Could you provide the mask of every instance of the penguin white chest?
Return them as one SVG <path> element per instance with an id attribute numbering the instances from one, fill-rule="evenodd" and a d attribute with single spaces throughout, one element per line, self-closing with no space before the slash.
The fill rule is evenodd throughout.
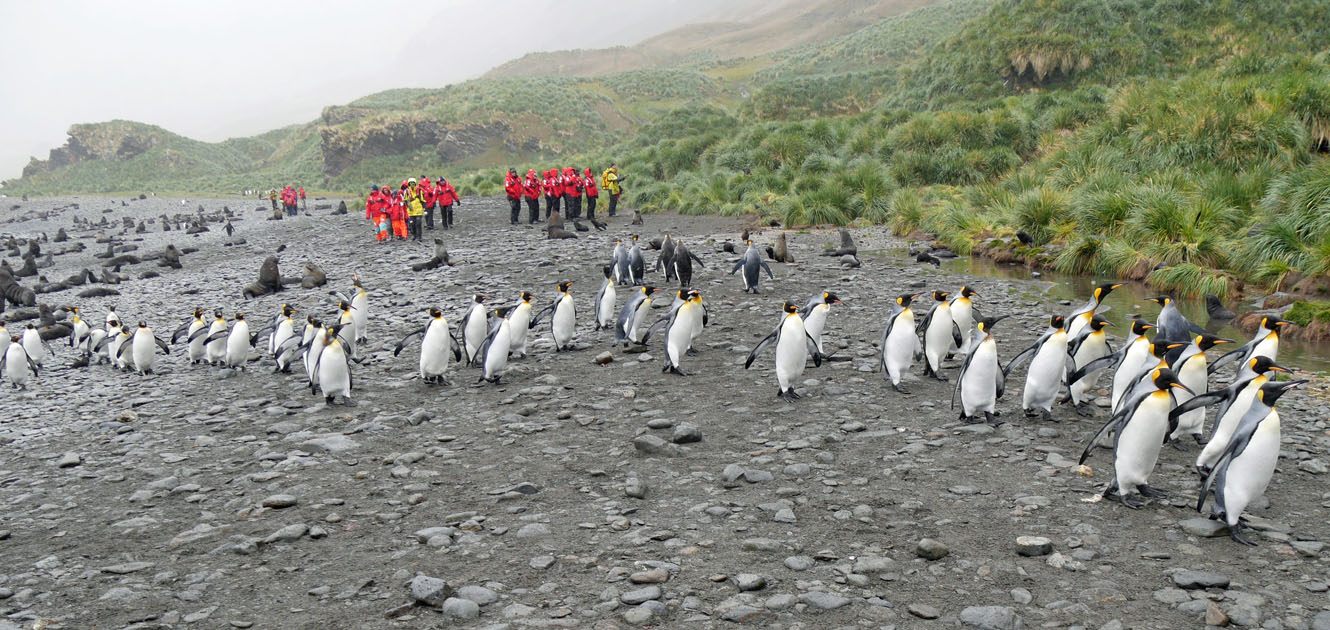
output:
<path id="1" fill-rule="evenodd" d="M 826 303 L 821 303 L 812 308 L 808 316 L 804 321 L 805 329 L 814 342 L 820 353 L 823 347 L 823 336 L 828 315 L 829 315 L 829 307 Z"/>
<path id="2" fill-rule="evenodd" d="M 1172 401 L 1168 392 L 1156 391 L 1140 403 L 1119 435 L 1115 457 L 1115 472 L 1119 493 L 1135 494 L 1139 486 L 1146 484 L 1156 464 L 1168 425 L 1167 417 L 1172 408 Z"/>
<path id="3" fill-rule="evenodd" d="M 609 327 L 613 325 L 614 320 L 614 316 L 613 312 L 617 296 L 613 283 L 607 282 L 597 309 L 597 322 L 600 327 Z"/>
<path id="4" fill-rule="evenodd" d="M 155 343 L 151 333 L 140 332 L 133 335 L 132 340 L 131 352 L 133 356 L 134 365 L 140 374 L 152 370 L 155 360 Z"/>
<path id="5" fill-rule="evenodd" d="M 1028 369 L 1023 398 L 1023 404 L 1026 409 L 1041 408 L 1050 410 L 1065 375 L 1065 360 L 1067 352 L 1067 334 L 1060 331 L 1053 334 L 1038 350 Z"/>
<path id="6" fill-rule="evenodd" d="M 960 383 L 962 405 L 965 416 L 974 416 L 979 413 L 995 411 L 996 395 L 996 381 L 999 371 L 996 348 L 996 343 L 989 337 L 979 343 L 974 351 Z"/>
<path id="7" fill-rule="evenodd" d="M 229 335 L 226 339 L 226 362 L 229 367 L 236 367 L 242 365 L 248 357 L 249 341 L 249 331 L 248 324 L 244 321 L 235 322 Z"/>
<path id="8" fill-rule="evenodd" d="M 566 345 L 573 337 L 575 326 L 575 311 L 572 297 L 566 293 L 560 300 L 554 312 L 552 326 L 553 334 L 557 345 L 561 347 Z"/>
<path id="9" fill-rule="evenodd" d="M 530 321 L 531 308 L 529 303 L 523 302 L 514 308 L 509 316 L 509 332 L 511 341 L 510 345 L 512 349 L 525 355 L 526 339 Z"/>
<path id="10" fill-rule="evenodd" d="M 224 336 L 207 343 L 206 348 L 206 355 L 209 362 L 219 362 L 225 359 L 228 341 L 229 337 Z M 210 337 L 220 332 L 227 330 L 228 326 L 223 320 L 217 320 L 211 325 L 207 336 Z"/>
<path id="11" fill-rule="evenodd" d="M 781 391 L 789 390 L 793 381 L 802 375 L 807 358 L 806 333 L 802 320 L 798 315 L 790 315 L 784 320 L 776 349 L 776 374 Z"/>
<path id="12" fill-rule="evenodd" d="M 487 332 L 487 326 L 484 307 L 474 303 L 466 319 L 464 334 L 465 353 L 469 361 L 474 358 Z"/>
<path id="13" fill-rule="evenodd" d="M 941 362 L 953 343 L 953 323 L 950 306 L 942 302 L 935 309 L 925 334 L 925 354 L 931 368 L 935 372 L 939 369 Z"/>
<path id="14" fill-rule="evenodd" d="M 345 354 L 339 342 L 333 342 L 323 348 L 318 363 L 318 383 L 325 397 L 331 397 L 339 394 L 346 398 L 350 398 L 350 375 Z"/>
<path id="15" fill-rule="evenodd" d="M 911 362 L 914 353 L 918 343 L 918 338 L 914 334 L 915 320 L 912 311 L 906 310 L 898 314 L 883 349 L 886 370 L 894 384 L 899 384 L 900 378 Z"/>
<path id="16" fill-rule="evenodd" d="M 431 321 L 423 338 L 420 357 L 420 370 L 422 378 L 429 378 L 443 374 L 447 370 L 449 357 L 448 337 L 446 320 L 440 317 Z"/>
<path id="17" fill-rule="evenodd" d="M 675 320 L 668 332 L 666 348 L 671 364 L 677 368 L 691 344 L 692 336 L 694 306 L 690 303 L 685 303 L 680 306 L 675 316 Z"/>
<path id="18" fill-rule="evenodd" d="M 506 370 L 507 358 L 511 344 L 511 323 L 507 320 L 503 320 L 500 324 L 492 339 L 484 357 L 484 377 L 489 380 L 493 380 L 502 376 Z"/>
<path id="19" fill-rule="evenodd" d="M 24 387 L 30 378 L 31 374 L 28 363 L 28 357 L 21 344 L 17 343 L 9 343 L 5 351 L 5 376 L 17 387 Z"/>
<path id="20" fill-rule="evenodd" d="M 1218 460 L 1227 446 L 1238 426 L 1242 417 L 1246 414 L 1255 398 L 1256 393 L 1267 380 L 1259 376 L 1254 379 L 1236 395 L 1222 416 L 1217 419 L 1210 439 L 1196 460 L 1196 467 L 1204 469 L 1212 468 Z"/>
<path id="21" fill-rule="evenodd" d="M 1245 509 L 1251 502 L 1264 494 L 1277 464 L 1280 439 L 1280 422 L 1277 411 L 1272 409 L 1269 415 L 1263 420 L 1242 452 L 1234 457 L 1225 470 L 1223 487 L 1218 490 L 1223 494 L 1228 524 L 1234 525 Z"/>

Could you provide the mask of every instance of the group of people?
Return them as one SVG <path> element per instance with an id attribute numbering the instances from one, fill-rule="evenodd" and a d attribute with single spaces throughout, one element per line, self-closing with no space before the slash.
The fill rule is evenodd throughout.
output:
<path id="1" fill-rule="evenodd" d="M 539 175 L 531 168 L 523 179 L 514 168 L 510 168 L 505 179 L 504 188 L 510 204 L 510 224 L 520 223 L 521 206 L 524 198 L 529 211 L 528 222 L 533 224 L 540 220 L 539 199 L 543 194 L 546 201 L 545 219 L 548 220 L 552 212 L 559 211 L 561 201 L 565 218 L 573 219 L 580 218 L 585 196 L 586 201 L 587 219 L 593 220 L 600 192 L 602 188 L 609 197 L 608 215 L 612 217 L 616 215 L 619 198 L 622 192 L 621 182 L 627 177 L 619 174 L 616 164 L 612 163 L 602 172 L 599 182 L 590 167 L 579 173 L 575 167 L 549 169 Z"/>
<path id="2" fill-rule="evenodd" d="M 274 187 L 265 193 L 272 205 L 272 209 L 276 212 L 279 208 L 277 201 L 281 201 L 281 211 L 288 216 L 295 216 L 299 208 L 306 205 L 306 192 L 303 186 L 295 187 L 286 184 L 280 191 Z M 257 191 L 261 200 L 265 194 L 261 191 Z"/>
<path id="3" fill-rule="evenodd" d="M 411 178 L 403 181 L 395 191 L 388 185 L 372 186 L 366 200 L 366 219 L 371 221 L 378 242 L 385 242 L 392 239 L 421 241 L 423 229 L 435 229 L 434 211 L 437 207 L 440 212 L 440 224 L 446 230 L 454 225 L 454 205 L 461 206 L 460 198 L 452 185 L 441 175 L 434 181 L 423 175 L 419 179 Z"/>

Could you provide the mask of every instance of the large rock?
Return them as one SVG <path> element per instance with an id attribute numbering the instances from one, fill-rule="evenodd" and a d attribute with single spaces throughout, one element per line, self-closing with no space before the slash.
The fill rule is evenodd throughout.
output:
<path id="1" fill-rule="evenodd" d="M 1228 577 L 1218 573 L 1206 571 L 1184 570 L 1173 574 L 1174 583 L 1181 588 L 1187 589 L 1227 588 L 1230 582 Z"/>
<path id="2" fill-rule="evenodd" d="M 443 579 L 421 575 L 417 575 L 411 581 L 409 585 L 412 598 L 417 602 L 434 607 L 439 607 L 454 593 L 454 589 Z"/>
<path id="3" fill-rule="evenodd" d="M 986 630 L 1020 630 L 1023 626 L 1023 621 L 1013 608 L 1002 606 L 976 606 L 963 609 L 960 615 L 961 622 L 966 626 Z"/>

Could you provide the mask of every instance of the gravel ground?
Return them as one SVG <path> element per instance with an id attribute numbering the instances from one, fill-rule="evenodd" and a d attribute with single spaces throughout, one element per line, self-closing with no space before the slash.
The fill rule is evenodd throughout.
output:
<path id="1" fill-rule="evenodd" d="M 1020 417 L 1020 376 L 1008 383 L 1003 427 L 962 424 L 948 405 L 952 384 L 912 379 L 912 396 L 892 392 L 877 367 L 878 341 L 894 295 L 971 284 L 987 314 L 1013 314 L 996 329 L 1004 362 L 1033 340 L 1051 311 L 1066 312 L 1037 281 L 970 278 L 883 256 L 866 256 L 860 269 L 845 270 L 817 253 L 835 233 L 789 232 L 796 264 L 777 264 L 761 295 L 744 295 L 719 241 L 737 240 L 742 224 L 730 218 L 649 215 L 640 228 L 617 216 L 606 233 L 581 233 L 576 241 L 546 241 L 540 228 L 508 226 L 502 200 L 467 201 L 458 230 L 426 232 L 444 239 L 458 265 L 416 274 L 408 266 L 432 254 L 427 244 L 373 244 L 365 221 L 324 210 L 278 223 L 247 200 L 37 200 L 0 214 L 0 231 L 23 235 L 72 227 L 74 217 L 137 220 L 229 204 L 239 215 L 230 239 L 216 222 L 206 234 L 162 233 L 159 220 L 122 238 L 149 253 L 173 244 L 197 248 L 176 271 L 144 263 L 123 271 L 161 270 L 161 277 L 122 283 L 120 296 L 83 299 L 72 290 L 38 296 L 53 306 L 76 304 L 96 324 L 111 303 L 127 323 L 145 320 L 165 338 L 198 306 L 268 320 L 284 301 L 326 317 L 356 271 L 371 294 L 370 339 L 355 373 L 354 406 L 325 406 L 298 375 L 273 375 L 265 358 L 242 373 L 189 365 L 177 345 L 152 377 L 123 374 L 103 365 L 75 370 L 69 348 L 55 344 L 56 357 L 27 391 L 0 389 L 0 628 L 138 628 L 727 627 L 735 623 L 777 628 L 1191 628 L 1210 624 L 1273 628 L 1330 628 L 1325 514 L 1330 415 L 1320 386 L 1283 397 L 1284 452 L 1266 503 L 1250 513 L 1260 547 L 1243 547 L 1195 522 L 1193 456 L 1166 448 L 1151 484 L 1173 494 L 1135 512 L 1113 502 L 1087 503 L 1112 472 L 1107 450 L 1093 455 L 1094 478 L 1075 474 L 1075 458 L 1099 422 L 1060 408 L 1053 424 Z M 659 344 L 640 354 L 611 348 L 612 332 L 591 330 L 591 301 L 616 236 L 679 234 L 708 265 L 694 274 L 712 317 L 681 377 L 661 373 Z M 544 306 L 568 278 L 579 306 L 576 351 L 556 354 L 546 326 L 499 386 L 476 383 L 477 370 L 452 367 L 452 386 L 431 387 L 418 380 L 415 348 L 391 355 L 400 337 L 424 323 L 426 307 L 439 305 L 455 327 L 474 291 L 508 304 L 525 288 Z M 777 399 L 771 353 L 743 371 L 746 353 L 778 323 L 781 299 L 804 301 L 826 288 L 842 297 L 828 323 L 828 341 L 844 358 L 804 373 L 805 398 L 792 405 Z M 243 301 L 240 291 L 281 243 L 283 274 L 313 260 L 327 271 L 331 284 Z M 95 230 L 69 232 L 89 250 L 56 257 L 51 280 L 98 264 Z M 878 229 L 855 232 L 863 251 L 901 246 Z M 769 243 L 778 232 L 767 228 L 754 238 Z"/>

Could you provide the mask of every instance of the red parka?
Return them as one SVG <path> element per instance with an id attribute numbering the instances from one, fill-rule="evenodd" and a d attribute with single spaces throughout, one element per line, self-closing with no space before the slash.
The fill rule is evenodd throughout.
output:
<path id="1" fill-rule="evenodd" d="M 563 172 L 564 186 L 564 192 L 574 198 L 580 198 L 582 193 L 582 183 L 581 178 L 574 168 L 570 167 L 566 167 Z"/>
<path id="2" fill-rule="evenodd" d="M 585 171 L 583 179 L 583 185 L 587 197 L 598 197 L 598 190 L 594 175 L 591 169 L 587 168 Z"/>
<path id="3" fill-rule="evenodd" d="M 533 200 L 539 197 L 541 190 L 541 184 L 537 178 L 534 170 L 529 170 L 523 183 L 524 195 L 526 199 Z"/>

